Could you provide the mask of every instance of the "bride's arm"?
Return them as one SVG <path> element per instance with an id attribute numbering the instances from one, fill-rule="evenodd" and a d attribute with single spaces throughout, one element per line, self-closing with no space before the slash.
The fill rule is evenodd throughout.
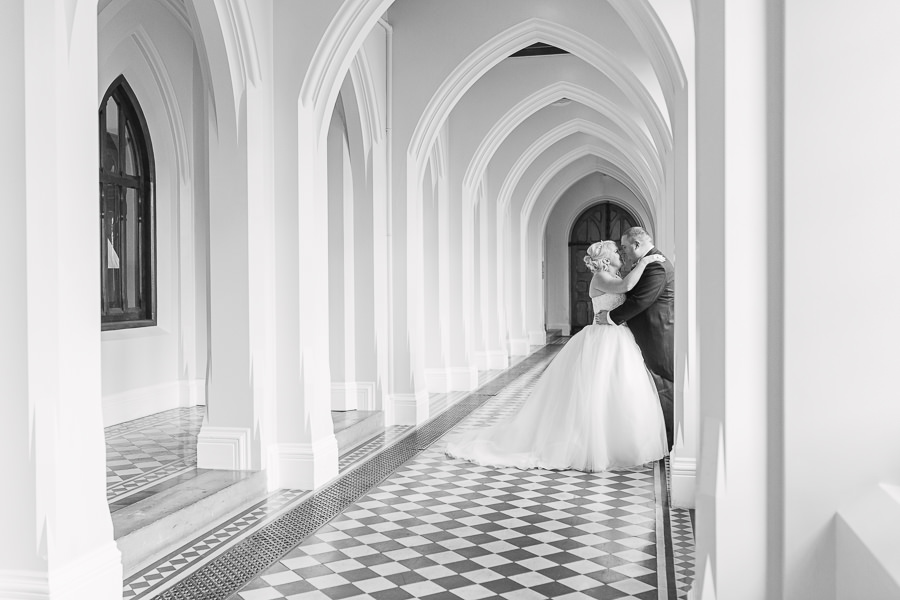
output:
<path id="1" fill-rule="evenodd" d="M 604 292 L 609 293 L 624 293 L 630 291 L 637 283 L 648 264 L 656 262 L 663 262 L 666 258 L 660 254 L 647 255 L 638 260 L 631 272 L 625 278 L 620 279 L 604 271 L 597 271 L 594 276 L 597 287 Z"/>

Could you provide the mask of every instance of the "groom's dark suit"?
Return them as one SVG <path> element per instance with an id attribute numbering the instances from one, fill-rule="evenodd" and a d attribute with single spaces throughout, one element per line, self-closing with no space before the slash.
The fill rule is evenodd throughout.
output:
<path id="1" fill-rule="evenodd" d="M 642 353 L 647 366 L 653 375 L 658 391 L 665 422 L 668 443 L 670 451 L 674 441 L 673 389 L 674 384 L 674 268 L 670 260 L 648 264 L 643 274 L 632 290 L 626 293 L 626 299 L 623 304 L 609 313 L 611 320 L 618 325 L 627 322 Z M 647 254 L 661 254 L 655 246 Z"/>

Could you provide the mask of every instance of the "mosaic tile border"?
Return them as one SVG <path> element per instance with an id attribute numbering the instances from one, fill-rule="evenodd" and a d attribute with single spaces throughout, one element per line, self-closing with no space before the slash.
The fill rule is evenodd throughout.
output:
<path id="1" fill-rule="evenodd" d="M 685 599 L 693 584 L 695 572 L 694 557 L 695 538 L 689 509 L 671 508 L 671 534 L 674 554 L 673 559 L 676 580 L 677 596 L 679 600 Z"/>
<path id="2" fill-rule="evenodd" d="M 530 371 L 542 369 L 560 348 L 556 346 L 542 348 L 477 390 L 466 398 L 406 435 L 368 460 L 349 470 L 331 483 L 299 500 L 297 505 L 262 528 L 247 535 L 244 539 L 161 593 L 158 597 L 163 600 L 226 599 L 354 502 L 406 462 L 438 439 L 473 411 L 494 396 L 490 389 L 499 390 Z"/>
<path id="3" fill-rule="evenodd" d="M 162 587 L 171 586 L 180 579 L 188 575 L 188 571 L 198 563 L 224 551 L 252 530 L 269 522 L 287 510 L 294 501 L 308 493 L 300 490 L 280 490 L 247 509 L 236 517 L 232 517 L 215 528 L 202 534 L 153 565 L 128 578 L 123 584 L 123 600 L 136 600 L 147 598 Z"/>
<path id="4" fill-rule="evenodd" d="M 125 480 L 107 489 L 107 501 L 111 504 L 168 479 L 196 468 L 196 454 L 193 453 L 185 457 L 133 478 Z"/>
<path id="5" fill-rule="evenodd" d="M 415 426 L 409 425 L 398 425 L 386 428 L 384 432 L 352 449 L 348 450 L 345 454 L 340 457 L 339 464 L 339 472 L 343 473 L 355 464 L 369 456 L 375 451 L 387 445 L 406 434 Z"/>

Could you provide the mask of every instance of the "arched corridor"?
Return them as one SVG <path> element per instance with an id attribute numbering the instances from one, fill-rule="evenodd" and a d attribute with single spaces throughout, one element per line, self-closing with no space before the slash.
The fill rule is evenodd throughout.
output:
<path id="1" fill-rule="evenodd" d="M 615 526 L 638 546 L 653 539 L 652 557 L 604 566 L 600 597 L 821 599 L 886 598 L 900 595 L 900 565 L 879 536 L 879 523 L 899 523 L 900 405 L 890 400 L 900 321 L 892 305 L 897 286 L 888 273 L 899 204 L 892 200 L 900 83 L 885 61 L 899 50 L 900 9 L 885 0 L 835 0 L 822 6 L 734 0 L 491 0 L 346 0 L 323 2 L 220 0 L 10 0 L 0 10 L 3 173 L 7 184 L 0 257 L 3 400 L 0 438 L 12 475 L 5 506 L 16 516 L 0 537 L 0 598 L 189 597 L 190 580 L 229 564 L 255 566 L 208 575 L 245 600 L 276 596 L 263 590 L 345 568 L 307 548 L 344 540 L 347 526 L 394 532 L 387 524 L 411 518 L 409 531 L 448 550 L 491 543 L 489 566 L 459 551 L 480 582 L 442 562 L 365 544 L 340 559 L 386 569 L 443 567 L 421 577 L 444 590 L 374 570 L 381 589 L 320 587 L 328 597 L 423 595 L 477 586 L 458 597 L 593 595 L 584 568 L 571 575 L 565 561 L 617 554 L 592 537 L 576 554 L 579 535 L 602 536 L 599 517 L 559 513 L 546 531 L 569 530 L 561 542 L 518 513 L 539 478 L 549 504 L 569 501 L 548 491 L 557 483 L 589 491 L 590 514 L 623 517 L 601 499 L 609 480 L 646 483 L 627 492 L 634 515 L 654 507 L 652 534 Z M 594 317 L 579 256 L 595 237 L 618 237 L 631 224 L 641 224 L 674 268 L 674 447 L 667 461 L 632 472 L 512 474 L 440 459 L 444 440 L 487 415 L 513 411 L 541 364 Z M 464 510 L 432 484 L 445 465 L 453 474 L 452 496 L 475 481 L 471 503 L 491 506 L 489 488 L 517 479 L 502 510 L 458 518 L 465 528 L 505 532 L 496 540 L 469 541 L 437 515 Z M 847 236 L 847 204 L 879 221 L 861 224 L 857 247 L 835 245 L 835 231 Z M 384 498 L 406 485 L 415 507 Z M 558 569 L 545 563 L 555 541 L 564 555 Z M 494 570 L 503 558 L 530 575 Z M 861 310 L 841 303 L 843 295 L 866 298 Z M 269 526 L 294 518 L 288 538 Z M 641 583 L 614 586 L 612 571 Z M 349 489 L 336 508 L 326 494 Z M 536 539 L 544 553 L 521 557 Z M 254 535 L 277 544 L 245 546 Z M 364 511 L 392 517 L 365 523 Z"/>

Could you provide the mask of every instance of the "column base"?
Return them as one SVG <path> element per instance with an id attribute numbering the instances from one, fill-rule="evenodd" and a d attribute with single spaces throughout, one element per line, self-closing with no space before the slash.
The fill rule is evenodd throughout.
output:
<path id="1" fill-rule="evenodd" d="M 476 366 L 472 365 L 473 366 L 453 367 L 447 369 L 449 380 L 449 391 L 472 391 L 478 388 L 478 370 Z"/>
<path id="2" fill-rule="evenodd" d="M 362 410 L 374 410 L 374 402 L 375 384 L 370 382 L 332 382 L 331 389 L 332 410 L 337 411 Z"/>
<path id="3" fill-rule="evenodd" d="M 287 489 L 314 490 L 339 475 L 338 465 L 339 455 L 336 437 L 332 434 L 310 443 L 293 443 L 275 444 L 270 446 L 268 460 L 268 490 Z"/>
<path id="4" fill-rule="evenodd" d="M 110 541 L 86 556 L 81 557 L 60 568 L 47 571 L 22 571 L 0 570 L 0 598 L 12 600 L 80 600 L 85 598 L 110 599 L 118 599 L 122 597 L 122 585 L 123 575 L 121 555 L 114 541 Z"/>
<path id="5" fill-rule="evenodd" d="M 477 365 L 479 370 L 495 370 L 508 368 L 509 364 L 508 356 L 506 352 L 498 350 L 482 352 L 477 352 L 475 356 Z"/>
<path id="6" fill-rule="evenodd" d="M 443 368 L 435 368 L 433 369 L 425 369 L 425 376 L 426 386 L 429 393 L 445 393 L 451 391 L 450 384 L 450 376 L 449 369 Z"/>
<path id="7" fill-rule="evenodd" d="M 530 344 L 528 338 L 509 339 L 509 354 L 513 356 L 527 356 L 530 352 Z"/>
<path id="8" fill-rule="evenodd" d="M 392 409 L 386 413 L 386 426 L 391 425 L 417 425 L 428 419 L 430 415 L 430 406 L 428 393 L 423 391 L 410 394 L 392 394 L 387 397 L 387 402 Z"/>
<path id="9" fill-rule="evenodd" d="M 546 345 L 547 339 L 546 331 L 542 330 L 533 330 L 528 332 L 528 338 L 529 344 L 533 346 L 538 345 Z"/>
<path id="10" fill-rule="evenodd" d="M 234 470 L 250 470 L 249 441 L 249 429 L 238 427 L 215 427 L 204 423 L 201 427 L 198 437 L 197 448 L 197 467 L 207 469 Z"/>
<path id="11" fill-rule="evenodd" d="M 558 323 L 556 324 L 550 324 L 548 328 L 556 330 L 560 330 L 562 336 L 566 337 L 571 335 L 571 323 Z"/>
<path id="12" fill-rule="evenodd" d="M 671 502 L 673 506 L 681 508 L 695 508 L 696 502 L 696 458 L 684 458 L 674 455 L 670 457 L 669 465 L 672 479 L 671 484 Z"/>

